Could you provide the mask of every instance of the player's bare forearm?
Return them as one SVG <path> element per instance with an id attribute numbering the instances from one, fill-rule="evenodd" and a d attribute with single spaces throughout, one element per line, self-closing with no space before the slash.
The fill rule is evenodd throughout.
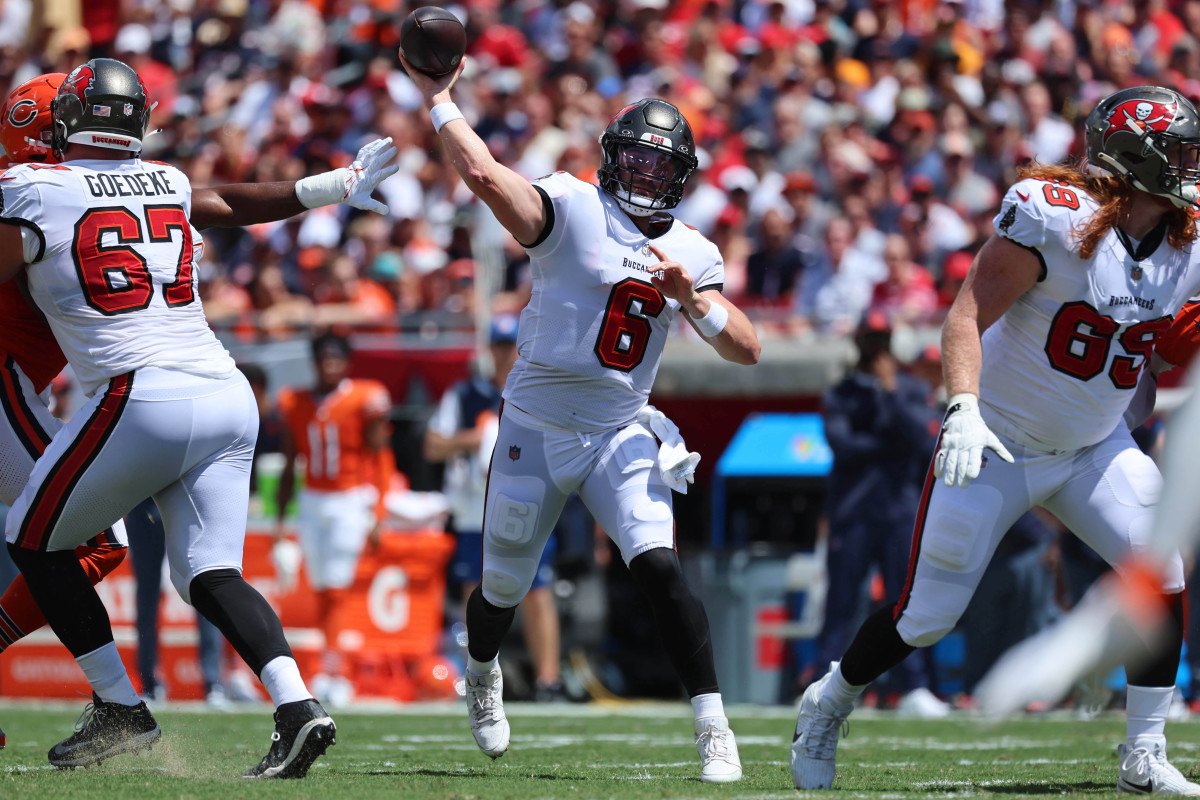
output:
<path id="1" fill-rule="evenodd" d="M 956 302 L 948 315 L 943 327 L 941 339 L 944 378 L 948 397 L 963 393 L 979 396 L 979 379 L 982 363 L 982 352 L 981 337 L 972 304 Z"/>
<path id="2" fill-rule="evenodd" d="M 540 195 L 527 180 L 495 160 L 485 144 L 464 119 L 448 120 L 439 130 L 439 137 L 451 162 L 470 190 L 488 205 L 502 225 L 521 243 L 535 242 L 545 227 L 546 218 Z M 446 75 L 431 77 L 413 68 L 401 52 L 400 61 L 424 98 L 427 108 L 431 110 L 436 106 L 453 103 L 451 89 L 463 72 L 468 59 L 463 59 L 455 71 Z"/>
<path id="3" fill-rule="evenodd" d="M 521 243 L 532 243 L 538 239 L 546 225 L 546 215 L 541 196 L 529 181 L 517 173 L 495 160 L 484 142 L 463 119 L 450 121 L 442 127 L 439 136 L 447 155 L 468 188 L 488 206 L 501 224 Z"/>
<path id="4" fill-rule="evenodd" d="M 237 227 L 286 219 L 308 210 L 297 198 L 294 181 L 230 184 L 207 189 L 196 189 L 193 193 L 191 222 L 198 230 L 213 227 Z"/>
<path id="5" fill-rule="evenodd" d="M 708 313 L 711 303 L 720 303 L 728 311 L 728 320 L 723 330 L 714 337 L 703 337 L 726 361 L 746 365 L 753 365 L 758 362 L 761 352 L 761 347 L 755 328 L 746 315 L 718 292 L 714 291 L 696 295 L 689 303 L 682 304 L 689 321 L 696 328 L 694 320 L 704 316 Z"/>

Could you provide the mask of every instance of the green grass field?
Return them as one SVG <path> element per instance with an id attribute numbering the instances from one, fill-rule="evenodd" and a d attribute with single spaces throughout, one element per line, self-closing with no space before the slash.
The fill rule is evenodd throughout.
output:
<path id="1" fill-rule="evenodd" d="M 698 759 L 692 742 L 689 707 L 682 703 L 561 706 L 510 705 L 514 741 L 508 755 L 493 763 L 475 749 L 462 707 L 418 707 L 393 711 L 337 714 L 338 742 L 303 781 L 250 783 L 238 777 L 266 751 L 271 730 L 270 711 L 223 714 L 185 708 L 157 713 L 165 735 L 150 754 L 120 756 L 94 768 L 60 772 L 47 766 L 45 751 L 69 732 L 82 705 L 0 705 L 0 725 L 8 735 L 8 747 L 0 753 L 0 798 L 173 798 L 233 800 L 237 798 L 385 798 L 467 800 L 618 800 L 625 798 L 721 798 L 755 800 L 803 797 L 792 788 L 786 764 L 794 716 L 788 708 L 730 708 L 744 766 L 745 779 L 731 786 L 710 786 L 698 782 Z M 909 721 L 881 714 L 860 713 L 851 718 L 850 735 L 840 745 L 837 796 L 904 798 L 1114 794 L 1117 744 L 1123 740 L 1123 715 L 1116 714 L 1085 722 L 1065 716 L 1029 717 L 992 726 L 967 717 L 941 722 Z M 1200 721 L 1169 725 L 1171 760 L 1194 780 L 1200 773 Z"/>

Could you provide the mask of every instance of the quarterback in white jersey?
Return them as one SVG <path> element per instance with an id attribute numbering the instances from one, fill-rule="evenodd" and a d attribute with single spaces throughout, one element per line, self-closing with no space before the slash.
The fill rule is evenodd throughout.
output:
<path id="1" fill-rule="evenodd" d="M 699 456 L 687 452 L 672 423 L 646 404 L 670 325 L 679 310 L 726 360 L 755 364 L 760 348 L 751 322 L 721 295 L 724 268 L 718 250 L 698 233 L 670 217 L 697 162 L 691 128 L 673 104 L 648 98 L 619 110 L 600 139 L 603 155 L 598 187 L 560 172 L 531 182 L 496 162 L 451 101 L 449 90 L 462 72 L 432 79 L 404 64 L 425 97 L 436 131 L 461 177 L 531 255 L 533 298 L 522 314 L 518 336 L 519 358 L 507 381 L 485 505 L 482 584 L 467 601 L 468 652 L 467 687 L 472 732 L 481 751 L 495 759 L 510 744 L 497 653 L 517 606 L 529 590 L 539 557 L 568 495 L 574 490 L 619 548 L 634 577 L 648 595 L 665 647 L 692 702 L 702 782 L 729 782 L 741 779 L 741 764 L 718 689 L 704 608 L 685 586 L 674 546 L 671 484 L 683 490 Z"/>
<path id="2" fill-rule="evenodd" d="M 194 197 L 186 176 L 172 167 L 138 159 L 150 109 L 141 79 L 129 66 L 111 59 L 93 59 L 67 75 L 51 104 L 53 163 L 15 166 L 0 175 L 0 281 L 22 276 L 90 398 L 44 449 L 6 520 L 8 550 L 51 627 L 76 658 L 93 689 L 93 705 L 74 735 L 50 749 L 50 763 L 62 767 L 86 766 L 116 754 L 148 747 L 161 735 L 156 721 L 137 696 L 117 652 L 105 610 L 73 549 L 151 495 L 162 513 L 171 578 L 181 596 L 218 627 L 267 688 L 276 704 L 276 733 L 269 753 L 246 777 L 300 777 L 334 740 L 335 725 L 307 690 L 273 609 L 241 577 L 241 557 L 258 413 L 251 389 L 205 322 L 195 285 L 199 238 L 192 221 Z M 378 210 L 369 193 L 391 170 L 380 168 L 393 153 L 382 140 L 365 146 L 353 166 L 294 182 L 246 185 L 200 192 L 206 225 L 235 225 L 281 219 L 316 205 L 344 202 Z"/>
<path id="3" fill-rule="evenodd" d="M 1184 96 L 1157 86 L 1121 90 L 1101 101 L 1086 120 L 1088 167 L 1030 165 L 1021 169 L 1022 179 L 1007 192 L 994 222 L 996 234 L 984 245 L 946 320 L 942 341 L 949 406 L 916 521 L 908 581 L 897 603 L 868 618 L 840 662 L 803 695 L 791 756 L 791 772 L 798 789 L 829 788 L 833 782 L 838 730 L 865 686 L 917 648 L 932 645 L 956 626 L 1004 533 L 1032 506 L 1043 506 L 1117 569 L 1150 550 L 1151 525 L 1162 478 L 1152 460 L 1138 449 L 1122 417 L 1152 356 L 1156 337 L 1171 327 L 1173 317 L 1200 286 L 1200 253 L 1196 248 L 1197 155 L 1200 151 L 1200 117 Z M 1200 786 L 1187 780 L 1166 758 L 1165 721 L 1173 692 L 1182 639 L 1184 571 L 1178 551 L 1160 561 L 1159 590 L 1174 622 L 1166 645 L 1128 664 L 1127 739 L 1120 747 L 1118 788 L 1129 792 L 1200 796 Z"/>

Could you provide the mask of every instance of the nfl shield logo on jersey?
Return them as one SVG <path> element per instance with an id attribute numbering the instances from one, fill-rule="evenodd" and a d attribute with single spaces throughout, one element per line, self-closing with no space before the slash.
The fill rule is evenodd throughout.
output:
<path id="1" fill-rule="evenodd" d="M 521 453 L 521 448 L 518 446 L 510 445 L 509 451 L 508 455 L 509 455 L 510 460 L 515 461 L 519 460 Z"/>
<path id="2" fill-rule="evenodd" d="M 131 116 L 133 113 L 133 104 L 129 103 L 125 103 L 123 106 L 123 114 L 126 116 Z"/>

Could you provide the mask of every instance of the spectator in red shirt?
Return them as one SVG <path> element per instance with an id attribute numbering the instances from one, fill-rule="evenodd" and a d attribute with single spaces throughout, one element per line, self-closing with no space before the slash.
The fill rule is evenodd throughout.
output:
<path id="1" fill-rule="evenodd" d="M 887 278 L 875 287 L 871 308 L 885 313 L 894 327 L 921 325 L 929 322 L 937 309 L 938 299 L 932 275 L 923 267 L 912 260 L 909 246 L 903 235 L 888 235 L 884 250 L 884 260 L 888 273 Z"/>

